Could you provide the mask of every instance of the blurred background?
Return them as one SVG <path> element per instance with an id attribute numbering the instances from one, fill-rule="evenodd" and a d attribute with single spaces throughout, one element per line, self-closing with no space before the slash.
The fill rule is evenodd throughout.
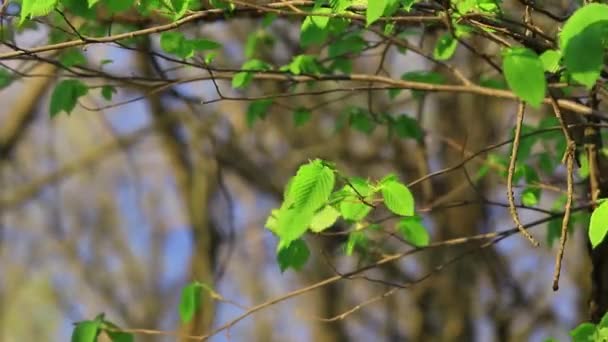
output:
<path id="1" fill-rule="evenodd" d="M 279 18 L 265 27 L 261 15 L 190 23 L 179 29 L 188 37 L 208 38 L 224 44 L 212 64 L 219 74 L 214 82 L 198 54 L 188 66 L 161 51 L 158 34 L 123 44 L 103 44 L 0 61 L 2 72 L 15 78 L 0 91 L 0 341 L 8 342 L 35 341 L 68 341 L 74 323 L 101 313 L 124 328 L 181 329 L 177 310 L 181 288 L 194 279 L 211 285 L 219 297 L 205 296 L 197 327 L 187 328 L 200 333 L 229 321 L 247 308 L 362 264 L 358 255 L 344 256 L 342 234 L 308 235 L 312 258 L 301 272 L 281 272 L 275 259 L 276 238 L 263 226 L 271 210 L 280 204 L 284 185 L 301 164 L 317 157 L 333 162 L 344 174 L 379 179 L 393 171 L 406 183 L 453 164 L 488 145 L 509 140 L 515 117 L 515 102 L 462 94 L 429 94 L 416 98 L 408 90 L 391 99 L 385 91 L 354 90 L 337 92 L 330 89 L 361 87 L 367 84 L 331 81 L 309 85 L 256 79 L 246 91 L 232 90 L 228 71 L 240 68 L 248 55 L 278 66 L 288 64 L 294 56 L 305 52 L 325 59 L 326 48 L 300 48 L 298 20 Z M 249 317 L 211 339 L 221 341 L 541 341 L 551 336 L 565 341 L 568 331 L 586 317 L 589 269 L 583 229 L 576 229 L 568 243 L 559 292 L 550 290 L 555 249 L 546 242 L 546 223 L 531 230 L 543 246 L 535 249 L 519 234 L 470 254 L 417 283 L 419 278 L 477 245 L 469 244 L 431 249 L 367 273 L 382 282 L 363 279 L 343 280 L 272 306 Z M 418 208 L 435 242 L 513 227 L 508 211 L 504 179 L 492 171 L 478 177 L 490 158 L 485 152 L 458 169 L 412 186 Z M 352 73 L 378 74 L 396 78 L 408 71 L 431 70 L 450 75 L 413 51 L 404 51 L 369 31 L 362 32 L 368 48 L 352 58 Z M 424 141 L 388 137 L 387 128 L 368 119 L 364 129 L 336 128 L 346 107 L 355 105 L 376 113 L 405 114 L 418 120 L 425 133 Z M 47 44 L 58 29 L 53 15 L 35 20 L 37 24 L 10 34 L 13 17 L 5 15 L 3 42 L 25 48 Z M 65 78 L 77 78 L 91 87 L 72 112 L 49 118 L 49 98 L 55 83 Z M 450 62 L 474 80 L 495 77 L 497 72 L 461 45 Z M 412 24 L 399 37 L 429 54 L 443 31 Z M 557 167 L 554 174 L 542 174 L 543 193 L 539 207 L 549 209 L 565 188 L 563 168 Z M 246 115 L 251 99 L 294 91 L 311 95 L 276 97 L 265 118 L 248 127 Z M 153 24 L 128 11 L 111 19 L 115 32 Z M 330 319 L 388 290 L 391 282 L 411 285 L 340 319 Z M 492 57 L 501 55 L 497 45 L 475 36 L 468 41 L 472 48 Z M 411 248 L 385 234 L 373 241 L 385 252 L 399 252 Z M 544 7 L 560 15 L 571 13 L 570 1 L 544 1 Z M 545 16 L 534 15 L 535 23 L 553 37 L 559 27 Z M 310 120 L 297 126 L 292 113 L 301 106 L 311 110 Z M 551 112 L 529 110 L 525 123 L 534 126 Z M 546 217 L 546 213 L 520 209 L 523 223 Z M 519 1 L 503 1 L 514 18 L 524 11 Z M 137 335 L 136 341 L 171 341 L 171 336 Z M 97 21 L 77 22 L 80 27 L 109 25 L 102 13 Z M 82 54 L 85 61 L 65 67 L 68 53 Z M 117 90 L 108 102 L 100 91 L 108 84 Z M 507 157 L 509 144 L 492 152 Z M 532 154 L 548 151 L 544 146 L 536 145 Z M 11 51 L 10 45 L 3 45 L 0 53 Z M 338 226 L 328 232 L 347 228 Z"/>

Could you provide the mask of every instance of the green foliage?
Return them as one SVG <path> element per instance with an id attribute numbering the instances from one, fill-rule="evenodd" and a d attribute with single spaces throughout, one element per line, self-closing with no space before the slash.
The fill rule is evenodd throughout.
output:
<path id="1" fill-rule="evenodd" d="M 58 0 L 23 0 L 21 6 L 20 21 L 20 25 L 24 23 L 27 18 L 31 18 L 36 17 L 48 15 L 52 10 L 56 7 Z"/>
<path id="2" fill-rule="evenodd" d="M 374 194 L 375 192 L 365 179 L 354 177 L 349 179 L 348 184 L 344 186 L 343 190 L 346 195 L 340 203 L 340 212 L 344 219 L 352 221 L 361 221 L 371 212 L 372 208 L 370 204 L 373 200 Z"/>
<path id="3" fill-rule="evenodd" d="M 559 68 L 562 56 L 560 51 L 556 50 L 548 50 L 543 53 L 539 57 L 543 65 L 544 70 L 551 73 L 556 72 Z"/>
<path id="4" fill-rule="evenodd" d="M 0 67 L 0 89 L 7 87 L 12 83 L 13 79 L 13 75 L 6 69 L 2 67 Z"/>
<path id="5" fill-rule="evenodd" d="M 68 79 L 60 82 L 54 89 L 51 96 L 50 107 L 49 109 L 51 118 L 64 111 L 68 114 L 74 109 L 77 103 L 78 99 L 88 93 L 88 87 L 80 81 L 75 79 Z"/>
<path id="6" fill-rule="evenodd" d="M 545 95 L 546 87 L 546 81 L 544 75 L 544 69 L 543 64 L 534 51 L 526 48 L 517 47 L 503 50 L 503 70 L 507 83 L 513 92 L 520 98 L 534 107 L 538 108 L 543 100 Z"/>
<path id="7" fill-rule="evenodd" d="M 318 233 L 332 226 L 337 220 L 340 217 L 341 213 L 332 206 L 327 204 L 324 208 L 319 211 L 314 215 L 310 224 L 310 228 L 312 232 Z"/>
<path id="8" fill-rule="evenodd" d="M 100 331 L 101 322 L 96 320 L 94 321 L 87 321 L 79 322 L 74 329 L 71 338 L 71 342 L 95 342 Z"/>
<path id="9" fill-rule="evenodd" d="M 451 58 L 454 54 L 458 45 L 458 41 L 450 34 L 446 33 L 439 38 L 434 48 L 433 57 L 438 60 L 447 60 Z"/>
<path id="10" fill-rule="evenodd" d="M 608 313 L 603 315 L 603 317 L 597 325 L 592 323 L 586 322 L 582 323 L 574 329 L 569 332 L 573 342 L 593 342 L 608 341 Z"/>
<path id="11" fill-rule="evenodd" d="M 117 91 L 115 87 L 110 85 L 103 85 L 101 89 L 101 93 L 104 98 L 105 99 L 109 101 L 112 99 L 114 93 L 118 92 Z"/>
<path id="12" fill-rule="evenodd" d="M 298 107 L 293 113 L 293 117 L 294 125 L 297 127 L 303 126 L 305 124 L 310 120 L 312 116 L 311 112 L 307 109 L 302 107 Z"/>
<path id="13" fill-rule="evenodd" d="M 388 0 L 376 0 L 372 1 L 368 1 L 366 12 L 366 25 L 368 26 L 372 24 L 380 18 L 383 14 L 390 1 Z"/>
<path id="14" fill-rule="evenodd" d="M 283 272 L 289 268 L 292 268 L 297 271 L 302 269 L 308 260 L 310 255 L 310 251 L 304 240 L 298 239 L 293 241 L 284 243 L 283 240 L 278 246 L 277 259 L 281 272 Z"/>
<path id="15" fill-rule="evenodd" d="M 105 332 L 109 337 L 112 342 L 134 342 L 134 338 L 133 334 L 121 331 L 120 327 L 113 323 L 105 319 L 105 314 L 100 314 L 93 320 L 87 320 L 76 323 L 71 338 L 71 342 L 97 342 L 99 336 L 101 332 Z"/>
<path id="16" fill-rule="evenodd" d="M 175 31 L 169 31 L 167 32 L 163 32 L 160 37 L 160 47 L 166 52 L 182 58 L 189 58 L 193 57 L 195 52 L 200 52 L 210 50 L 218 49 L 222 47 L 222 45 L 213 41 L 205 39 L 186 39 L 183 33 Z"/>
<path id="17" fill-rule="evenodd" d="M 303 22 L 301 27 L 300 44 L 304 47 L 323 43 L 327 38 L 329 34 L 329 29 L 328 25 L 330 20 L 329 16 L 331 13 L 331 8 L 316 8 L 311 13 L 312 15 L 306 17 Z M 320 15 L 313 15 L 315 14 L 322 14 Z"/>
<path id="18" fill-rule="evenodd" d="M 202 298 L 202 293 L 205 288 L 204 284 L 197 282 L 192 282 L 184 287 L 182 290 L 181 296 L 179 304 L 179 315 L 182 323 L 188 323 L 193 319 L 195 315 L 200 309 Z"/>
<path id="19" fill-rule="evenodd" d="M 572 79 L 576 81 L 590 89 L 599 77 L 603 64 L 604 49 L 605 45 L 604 39 L 608 30 L 608 5 L 602 4 L 592 3 L 577 10 L 565 23 L 559 37 L 560 47 L 562 53 L 564 57 L 564 64 L 571 75 Z"/>
<path id="20" fill-rule="evenodd" d="M 368 239 L 363 231 L 355 231 L 349 234 L 348 239 L 344 247 L 345 253 L 346 255 L 351 256 L 356 248 L 360 248 L 365 249 L 368 244 Z"/>
<path id="21" fill-rule="evenodd" d="M 403 114 L 394 119 L 390 117 L 388 126 L 389 130 L 389 136 L 392 136 L 393 132 L 397 134 L 398 137 L 406 139 L 409 138 L 415 139 L 416 141 L 421 142 L 424 136 L 423 130 L 417 120 L 404 114 Z"/>
<path id="22" fill-rule="evenodd" d="M 256 59 L 252 59 L 245 62 L 241 67 L 242 71 L 235 74 L 232 79 L 232 88 L 244 88 L 248 86 L 251 82 L 253 78 L 253 72 L 258 71 L 262 71 L 270 69 L 270 66 L 266 63 L 262 61 Z"/>
<path id="23" fill-rule="evenodd" d="M 248 127 L 252 127 L 258 119 L 264 119 L 266 116 L 271 105 L 272 105 L 273 101 L 272 99 L 263 99 L 259 100 L 256 100 L 249 103 L 246 116 L 246 120 Z"/>
<path id="24" fill-rule="evenodd" d="M 588 235 L 593 248 L 597 247 L 605 238 L 608 231 L 608 201 L 603 201 L 592 213 L 589 226 Z"/>
<path id="25" fill-rule="evenodd" d="M 397 229 L 405 240 L 417 247 L 423 247 L 429 244 L 430 237 L 426 229 L 422 223 L 422 218 L 415 216 L 410 217 L 405 217 L 400 219 L 397 224 Z"/>
<path id="26" fill-rule="evenodd" d="M 413 195 L 407 187 L 398 181 L 397 177 L 393 175 L 389 175 L 381 181 L 381 191 L 384 201 L 384 203 L 389 210 L 394 213 L 401 216 L 413 216 L 415 208 Z"/>

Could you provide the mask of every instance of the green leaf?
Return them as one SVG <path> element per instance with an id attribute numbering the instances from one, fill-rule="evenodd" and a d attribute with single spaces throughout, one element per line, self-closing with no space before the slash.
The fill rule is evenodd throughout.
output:
<path id="1" fill-rule="evenodd" d="M 422 218 L 415 216 L 410 217 L 405 217 L 399 220 L 397 224 L 397 228 L 405 240 L 411 243 L 417 247 L 423 247 L 429 245 L 430 237 L 426 229 L 422 223 Z"/>
<path id="2" fill-rule="evenodd" d="M 26 19 L 35 17 L 48 15 L 55 7 L 57 4 L 58 0 L 23 0 L 21 7 L 20 20 L 19 25 L 23 24 Z"/>
<path id="3" fill-rule="evenodd" d="M 347 195 L 340 203 L 339 208 L 344 219 L 357 222 L 362 220 L 371 212 L 372 207 L 362 201 L 362 197 L 368 204 L 372 201 L 374 192 L 365 179 L 355 177 L 349 178 L 349 184 L 345 185 L 343 190 Z"/>
<path id="4" fill-rule="evenodd" d="M 595 336 L 596 328 L 594 324 L 586 322 L 588 323 L 583 323 L 578 326 L 570 332 L 570 336 L 571 336 L 574 342 L 589 342 L 596 341 Z"/>
<path id="5" fill-rule="evenodd" d="M 195 51 L 202 51 L 218 49 L 222 47 L 222 44 L 218 43 L 218 42 L 206 39 L 195 39 L 193 40 L 189 40 L 188 43 Z"/>
<path id="6" fill-rule="evenodd" d="M 172 7 L 175 12 L 173 18 L 175 20 L 180 19 L 185 14 L 189 7 L 191 0 L 171 0 L 171 3 Z"/>
<path id="7" fill-rule="evenodd" d="M 395 176 L 390 176 L 381 182 L 381 190 L 386 207 L 392 212 L 398 215 L 405 216 L 413 216 L 415 210 L 414 199 L 412 194 L 408 188 L 397 180 Z"/>
<path id="8" fill-rule="evenodd" d="M 333 206 L 327 204 L 324 208 L 319 211 L 314 215 L 310 224 L 310 227 L 313 232 L 318 233 L 332 226 L 340 216 L 340 212 L 336 210 Z"/>
<path id="9" fill-rule="evenodd" d="M 13 76 L 11 72 L 10 72 L 6 69 L 2 67 L 0 67 L 0 89 L 2 89 L 8 86 L 12 83 L 13 79 Z"/>
<path id="10" fill-rule="evenodd" d="M 556 50 L 548 50 L 540 55 L 540 59 L 543 65 L 544 70 L 553 73 L 559 70 L 560 62 L 562 57 L 560 51 Z"/>
<path id="11" fill-rule="evenodd" d="M 521 197 L 522 203 L 526 206 L 532 207 L 537 205 L 539 201 L 540 193 L 540 189 L 537 187 L 526 187 L 523 191 Z"/>
<path id="12" fill-rule="evenodd" d="M 315 44 L 321 44 L 326 40 L 329 33 L 328 27 L 329 17 L 325 16 L 324 17 L 318 16 L 309 15 L 305 19 L 302 24 L 301 28 L 300 39 L 300 46 L 305 47 Z M 331 14 L 331 8 L 318 8 L 313 10 L 311 14 Z"/>
<path id="13" fill-rule="evenodd" d="M 328 48 L 328 53 L 330 58 L 335 58 L 340 56 L 344 56 L 348 54 L 359 54 L 366 47 L 366 43 L 364 39 L 358 34 L 354 34 L 343 36 L 339 39 L 331 44 Z"/>
<path id="14" fill-rule="evenodd" d="M 120 331 L 120 327 L 113 323 L 105 320 L 103 322 L 103 329 L 110 338 L 111 342 L 134 342 L 134 338 L 133 334 L 125 332 Z"/>
<path id="15" fill-rule="evenodd" d="M 376 126 L 375 122 L 371 120 L 371 114 L 366 110 L 362 108 L 358 107 L 350 107 L 346 109 L 348 113 L 349 121 L 350 126 L 356 130 L 368 135 L 372 133 Z"/>
<path id="16" fill-rule="evenodd" d="M 97 320 L 92 321 L 83 321 L 78 323 L 75 327 L 72 333 L 71 342 L 96 342 L 101 322 Z"/>
<path id="17" fill-rule="evenodd" d="M 75 107 L 79 98 L 87 94 L 88 88 L 85 84 L 78 80 L 72 79 L 62 81 L 55 87 L 51 96 L 50 107 L 50 116 L 53 117 L 65 110 L 68 115 Z"/>
<path id="18" fill-rule="evenodd" d="M 260 100 L 256 100 L 250 103 L 248 107 L 246 117 L 247 125 L 251 128 L 258 119 L 264 119 L 268 113 L 268 111 L 273 102 L 273 99 L 262 99 Z"/>
<path id="19" fill-rule="evenodd" d="M 253 78 L 253 71 L 261 71 L 269 69 L 268 65 L 262 61 L 255 59 L 251 59 L 253 60 L 246 61 L 241 68 L 243 71 L 237 73 L 233 76 L 232 83 L 232 88 L 244 88 L 248 86 Z"/>
<path id="20" fill-rule="evenodd" d="M 301 237 L 307 231 L 311 224 L 314 211 L 304 208 L 295 208 L 287 206 L 283 206 L 280 210 L 278 214 L 276 226 L 276 232 L 282 243 L 288 243 Z"/>
<path id="21" fill-rule="evenodd" d="M 104 98 L 105 99 L 109 101 L 112 99 L 114 93 L 118 92 L 117 91 L 115 87 L 110 85 L 103 85 L 101 89 L 101 93 Z"/>
<path id="22" fill-rule="evenodd" d="M 189 58 L 193 56 L 193 50 L 192 46 L 188 44 L 182 32 L 169 31 L 167 32 L 163 32 L 160 37 L 160 45 L 163 50 L 168 53 L 176 55 L 183 58 Z"/>
<path id="23" fill-rule="evenodd" d="M 61 63 L 62 64 L 67 67 L 70 67 L 76 65 L 85 65 L 87 61 L 86 58 L 82 52 L 78 49 L 69 49 L 62 53 L 59 59 Z"/>
<path id="24" fill-rule="evenodd" d="M 503 50 L 503 69 L 506 80 L 511 90 L 520 98 L 534 107 L 538 108 L 544 99 L 546 88 L 546 81 L 544 75 L 544 69 L 541 61 L 534 51 L 526 48 L 517 47 Z"/>
<path id="25" fill-rule="evenodd" d="M 311 117 L 311 111 L 303 107 L 298 107 L 293 113 L 293 117 L 294 123 L 296 127 L 299 127 L 310 121 Z"/>
<path id="26" fill-rule="evenodd" d="M 397 136 L 404 139 L 408 138 L 412 138 L 419 142 L 423 140 L 424 134 L 418 120 L 403 114 L 399 116 L 390 124 L 389 129 L 392 131 L 396 132 Z"/>
<path id="27" fill-rule="evenodd" d="M 335 179 L 334 171 L 328 167 L 320 160 L 316 159 L 300 167 L 291 184 L 287 195 L 286 202 L 290 203 L 296 208 L 300 208 L 306 210 L 314 211 L 325 205 L 334 187 Z"/>
<path id="28" fill-rule="evenodd" d="M 445 81 L 445 77 L 441 74 L 436 72 L 428 71 L 412 71 L 410 72 L 404 73 L 401 77 L 402 80 L 415 82 L 419 82 L 431 84 L 443 84 Z M 413 90 L 412 93 L 416 99 L 420 99 L 425 93 L 425 91 Z M 392 97 L 397 96 L 394 91 Z"/>
<path id="29" fill-rule="evenodd" d="M 435 46 L 433 54 L 434 58 L 438 60 L 447 60 L 451 58 L 454 54 L 458 45 L 458 41 L 451 34 L 447 33 L 440 37 Z"/>
<path id="30" fill-rule="evenodd" d="M 356 247 L 358 247 L 365 248 L 368 242 L 368 240 L 364 232 L 360 231 L 355 231 L 349 234 L 347 242 L 345 246 L 345 254 L 349 256 L 352 255 Z"/>
<path id="31" fill-rule="evenodd" d="M 373 0 L 368 2 L 366 12 L 366 26 L 369 26 L 382 17 L 383 14 L 388 4 L 388 0 Z"/>
<path id="32" fill-rule="evenodd" d="M 106 0 L 104 2 L 111 14 L 116 13 L 123 12 L 128 10 L 134 5 L 135 1 L 136 0 Z M 141 5 L 137 8 L 143 8 L 140 3 L 141 2 L 137 2 Z"/>
<path id="33" fill-rule="evenodd" d="M 604 4 L 598 4 L 594 3 L 585 6 L 577 10 L 566 22 L 560 34 L 560 46 L 564 59 L 564 64 L 574 80 L 584 85 L 590 89 L 599 77 L 603 65 L 604 43 L 603 41 L 608 29 L 608 6 Z"/>
<path id="34" fill-rule="evenodd" d="M 297 240 L 287 243 L 280 242 L 278 246 L 277 257 L 278 263 L 282 273 L 290 267 L 297 271 L 302 269 L 302 268 L 306 263 L 310 255 L 310 251 L 305 241 L 301 239 L 297 239 Z"/>
<path id="35" fill-rule="evenodd" d="M 184 287 L 182 290 L 179 306 L 179 315 L 182 323 L 187 323 L 191 321 L 196 313 L 200 308 L 203 288 L 202 284 L 197 282 L 193 282 Z"/>
<path id="36" fill-rule="evenodd" d="M 608 201 L 604 201 L 593 211 L 590 222 L 588 234 L 591 243 L 593 248 L 597 247 L 604 239 L 606 237 L 606 233 L 608 233 Z"/>

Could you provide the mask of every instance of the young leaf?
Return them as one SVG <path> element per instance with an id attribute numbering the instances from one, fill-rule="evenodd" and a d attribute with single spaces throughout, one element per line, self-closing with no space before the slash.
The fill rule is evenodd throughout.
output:
<path id="1" fill-rule="evenodd" d="M 293 113 L 293 117 L 294 123 L 296 127 L 299 127 L 303 125 L 308 122 L 311 118 L 311 111 L 303 107 L 298 107 Z"/>
<path id="2" fill-rule="evenodd" d="M 188 43 L 183 34 L 183 33 L 175 31 L 170 31 L 166 32 L 163 32 L 160 37 L 160 45 L 163 50 L 168 53 L 184 58 L 189 58 L 193 56 L 193 47 Z"/>
<path id="3" fill-rule="evenodd" d="M 596 341 L 595 337 L 596 327 L 593 323 L 586 322 L 581 324 L 571 331 L 570 334 L 574 342 L 592 341 Z"/>
<path id="4" fill-rule="evenodd" d="M 186 323 L 190 322 L 196 313 L 200 308 L 202 293 L 203 285 L 197 282 L 194 282 L 189 284 L 183 288 L 179 305 L 179 315 L 182 323 Z"/>
<path id="5" fill-rule="evenodd" d="M 88 88 L 85 84 L 78 80 L 72 79 L 68 79 L 60 82 L 55 88 L 52 93 L 51 98 L 49 111 L 52 118 L 64 110 L 68 115 L 75 107 L 79 98 L 87 94 Z"/>
<path id="6" fill-rule="evenodd" d="M 103 85 L 101 89 L 101 93 L 104 98 L 105 99 L 109 101 L 112 99 L 114 93 L 118 92 L 117 91 L 115 87 L 110 85 Z"/>
<path id="7" fill-rule="evenodd" d="M 344 187 L 344 191 L 349 195 L 340 202 L 340 212 L 344 218 L 344 219 L 352 221 L 361 221 L 371 212 L 372 208 L 368 203 L 372 200 L 374 192 L 365 179 L 354 177 L 349 179 L 349 183 Z M 362 201 L 361 197 L 367 202 L 366 204 Z"/>
<path id="8" fill-rule="evenodd" d="M 544 75 L 544 69 L 541 61 L 534 51 L 526 48 L 517 47 L 503 50 L 503 70 L 508 85 L 515 94 L 535 108 L 539 107 L 544 98 L 546 89 L 546 81 Z"/>
<path id="9" fill-rule="evenodd" d="M 332 226 L 340 216 L 340 212 L 336 210 L 333 206 L 327 204 L 324 208 L 319 211 L 314 215 L 310 224 L 311 230 L 316 233 L 320 232 Z"/>
<path id="10" fill-rule="evenodd" d="M 273 102 L 272 99 L 263 99 L 259 100 L 256 100 L 250 103 L 247 110 L 246 119 L 248 127 L 253 127 L 254 123 L 259 119 L 264 119 L 268 113 L 268 111 Z"/>
<path id="11" fill-rule="evenodd" d="M 419 247 L 427 246 L 429 244 L 430 238 L 428 233 L 422 223 L 422 218 L 415 216 L 410 217 L 405 217 L 401 219 L 397 224 L 397 228 L 405 240 L 413 244 L 414 246 Z"/>
<path id="12" fill-rule="evenodd" d="M 232 80 L 232 88 L 244 88 L 248 86 L 253 78 L 253 73 L 251 72 L 258 71 L 266 70 L 269 68 L 267 64 L 262 61 L 256 59 L 252 59 L 244 63 L 241 68 L 243 71 L 235 74 Z"/>
<path id="13" fill-rule="evenodd" d="M 294 208 L 287 206 L 283 206 L 277 215 L 276 232 L 282 242 L 287 244 L 301 237 L 307 231 L 311 224 L 313 217 L 314 211 L 304 208 Z"/>
<path id="14" fill-rule="evenodd" d="M 35 17 L 48 15 L 55 7 L 57 4 L 58 0 L 23 0 L 21 7 L 20 20 L 19 25 L 23 24 L 25 20 L 29 17 L 31 18 Z"/>
<path id="15" fill-rule="evenodd" d="M 356 247 L 360 247 L 364 248 L 367 244 L 368 240 L 364 232 L 360 231 L 355 231 L 349 234 L 347 242 L 345 246 L 345 254 L 349 256 L 352 255 Z"/>
<path id="16" fill-rule="evenodd" d="M 306 263 L 310 255 L 310 251 L 304 240 L 300 239 L 296 240 L 286 244 L 282 242 L 278 245 L 277 257 L 278 263 L 282 273 L 290 267 L 297 271 L 301 269 Z"/>
<path id="17" fill-rule="evenodd" d="M 548 50 L 539 56 L 543 65 L 544 70 L 548 72 L 556 72 L 559 68 L 560 62 L 562 57 L 560 51 L 554 50 Z"/>
<path id="18" fill-rule="evenodd" d="M 560 34 L 560 46 L 564 59 L 564 64 L 574 80 L 584 85 L 590 89 L 599 77 L 603 64 L 603 55 L 604 49 L 603 40 L 606 35 L 606 31 L 608 24 L 608 5 L 594 3 L 585 6 L 579 9 L 566 21 Z"/>
<path id="19" fill-rule="evenodd" d="M 420 142 L 424 138 L 424 133 L 417 120 L 404 114 L 397 117 L 394 121 L 390 123 L 388 130 L 396 132 L 398 137 L 406 139 L 407 138 L 411 138 L 415 139 Z"/>
<path id="20" fill-rule="evenodd" d="M 334 171 L 328 167 L 320 160 L 316 159 L 307 164 L 301 166 L 292 181 L 286 200 L 292 204 L 294 208 L 300 208 L 313 211 L 325 205 L 334 187 L 335 179 Z"/>
<path id="21" fill-rule="evenodd" d="M 438 60 L 447 60 L 451 58 L 454 54 L 458 45 L 458 41 L 451 34 L 447 33 L 440 37 L 435 46 L 433 54 L 434 58 Z"/>
<path id="22" fill-rule="evenodd" d="M 0 89 L 4 88 L 8 86 L 12 83 L 13 79 L 13 76 L 9 71 L 4 68 L 0 67 Z"/>
<path id="23" fill-rule="evenodd" d="M 113 323 L 105 320 L 103 322 L 103 329 L 105 333 L 109 336 L 112 342 L 134 342 L 134 338 L 133 334 L 125 332 L 120 331 L 120 327 Z"/>
<path id="24" fill-rule="evenodd" d="M 604 201 L 594 210 L 591 216 L 588 234 L 591 243 L 593 248 L 597 247 L 604 239 L 608 231 L 608 201 Z"/>
<path id="25" fill-rule="evenodd" d="M 381 184 L 381 190 L 386 207 L 392 212 L 398 215 L 405 216 L 414 216 L 414 199 L 412 194 L 408 188 L 397 180 L 396 177 L 387 177 Z"/>
<path id="26" fill-rule="evenodd" d="M 372 24 L 380 18 L 383 14 L 388 4 L 388 0 L 372 0 L 368 2 L 366 12 L 366 25 L 368 26 Z"/>
<path id="27" fill-rule="evenodd" d="M 301 27 L 300 40 L 300 46 L 305 47 L 315 44 L 323 43 L 326 39 L 329 33 L 328 27 L 329 17 L 327 16 L 319 16 L 309 15 L 304 20 Z M 320 8 L 313 10 L 312 14 L 331 14 L 331 8 Z"/>
<path id="28" fill-rule="evenodd" d="M 92 321 L 83 321 L 78 323 L 75 327 L 72 333 L 71 342 L 96 342 L 101 322 L 97 320 Z"/>

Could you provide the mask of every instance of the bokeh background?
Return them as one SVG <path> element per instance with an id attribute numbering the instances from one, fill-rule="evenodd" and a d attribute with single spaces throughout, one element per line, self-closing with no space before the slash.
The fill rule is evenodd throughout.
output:
<path id="1" fill-rule="evenodd" d="M 393 100 L 384 92 L 348 91 L 276 98 L 265 119 L 248 128 L 245 115 L 252 98 L 289 91 L 289 82 L 256 81 L 245 91 L 232 90 L 229 79 L 217 79 L 221 97 L 198 55 L 190 67 L 164 58 L 156 34 L 126 47 L 114 44 L 90 45 L 75 50 L 86 56 L 86 64 L 66 68 L 48 61 L 61 61 L 62 54 L 45 53 L 42 60 L 29 57 L 1 61 L 4 69 L 21 72 L 0 94 L 0 340 L 6 342 L 37 341 L 68 341 L 73 323 L 102 313 L 122 327 L 175 330 L 180 327 L 177 307 L 182 286 L 195 279 L 212 285 L 221 298 L 205 297 L 201 320 L 216 327 L 240 314 L 244 309 L 312 283 L 363 264 L 358 256 L 343 256 L 344 235 L 308 236 L 312 257 L 302 272 L 280 271 L 275 258 L 276 239 L 263 225 L 271 210 L 279 205 L 285 183 L 302 163 L 317 157 L 332 161 L 347 175 L 378 179 L 394 171 L 404 183 L 453 164 L 487 145 L 508 140 L 514 121 L 515 103 L 463 94 L 427 94 L 421 101 L 405 90 Z M 361 279 L 344 280 L 272 306 L 249 317 L 211 341 L 541 341 L 550 336 L 565 340 L 570 329 L 586 318 L 589 268 L 584 242 L 584 229 L 576 229 L 568 243 L 559 292 L 550 290 L 555 249 L 544 243 L 547 227 L 544 223 L 531 231 L 544 244 L 535 250 L 518 234 L 467 256 L 422 281 L 415 280 L 477 245 L 471 244 L 428 250 L 367 273 L 377 279 L 412 285 L 339 320 L 324 321 L 387 291 L 389 284 Z M 474 177 L 489 160 L 483 153 L 461 168 L 413 186 L 417 204 L 434 241 L 511 228 L 504 179 L 491 170 L 485 177 Z M 326 49 L 302 50 L 298 44 L 299 22 L 281 18 L 265 29 L 259 17 L 191 23 L 180 28 L 187 36 L 212 39 L 224 44 L 212 67 L 227 70 L 240 68 L 253 35 L 258 37 L 253 56 L 278 66 L 287 64 L 294 55 L 306 52 L 324 58 Z M 411 51 L 404 52 L 366 31 L 369 48 L 353 59 L 353 72 L 398 77 L 409 70 L 442 70 Z M 404 114 L 419 119 L 425 133 L 424 143 L 388 136 L 386 127 L 379 125 L 368 135 L 354 129 L 335 130 L 344 108 L 353 104 L 380 113 Z M 78 78 L 92 87 L 71 114 L 49 118 L 49 97 L 54 85 L 63 78 Z M 3 39 L 24 48 L 45 45 L 54 29 L 44 17 L 36 25 Z M 494 76 L 493 71 L 462 45 L 451 62 L 473 78 Z M 559 166 L 553 175 L 544 175 L 541 207 L 548 209 L 564 189 L 564 170 Z M 403 38 L 429 53 L 442 32 L 412 24 Z M 412 248 L 385 234 L 374 241 L 386 252 L 398 252 Z M 326 82 L 295 87 L 300 92 L 361 86 L 345 82 Z M 498 57 L 498 47 L 476 37 L 469 42 L 474 49 Z M 296 127 L 292 112 L 301 105 L 312 110 L 311 121 Z M 143 25 L 134 14 L 125 13 L 113 23 L 120 29 Z M 547 9 L 562 14 L 571 13 L 570 1 L 543 1 Z M 554 22 L 535 14 L 535 23 L 552 36 L 558 30 Z M 552 113 L 530 110 L 526 119 L 531 126 Z M 503 1 L 514 18 L 524 10 L 519 1 Z M 528 222 L 547 215 L 533 210 L 521 210 L 522 221 Z M 101 96 L 102 85 L 114 85 L 118 91 L 109 102 Z M 138 334 L 137 341 L 168 341 L 176 338 Z M 153 87 L 171 80 L 201 79 L 159 89 Z M 509 145 L 494 152 L 507 156 Z M 6 14 L 4 26 L 14 19 Z M 8 46 L 1 46 L 0 52 L 12 51 Z M 545 147 L 536 145 L 533 154 Z"/>

